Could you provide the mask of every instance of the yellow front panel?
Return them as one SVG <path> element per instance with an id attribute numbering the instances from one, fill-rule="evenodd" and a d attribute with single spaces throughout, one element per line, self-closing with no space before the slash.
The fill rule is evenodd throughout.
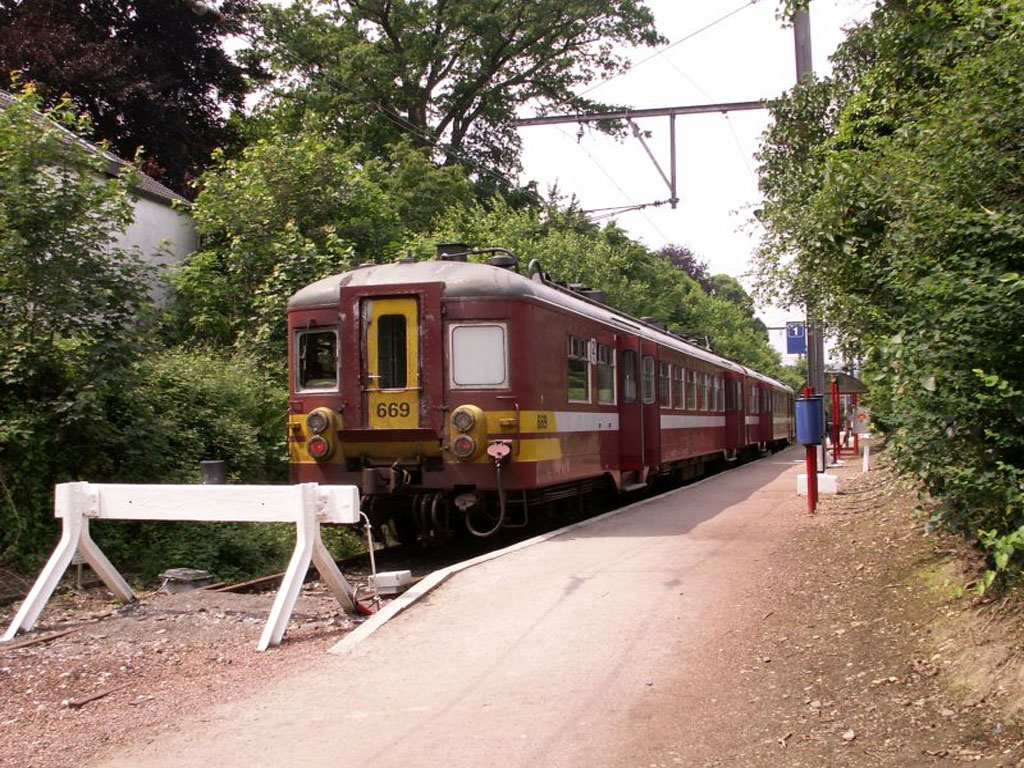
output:
<path id="1" fill-rule="evenodd" d="M 420 393 L 418 375 L 419 362 L 418 349 L 418 312 L 416 299 L 412 298 L 368 300 L 369 307 L 366 313 L 367 386 L 368 426 L 372 429 L 414 429 L 419 427 L 419 413 Z M 405 381 L 403 386 L 392 386 L 387 371 L 381 370 L 382 318 L 393 326 L 396 316 L 404 318 L 405 325 L 404 346 Z"/>

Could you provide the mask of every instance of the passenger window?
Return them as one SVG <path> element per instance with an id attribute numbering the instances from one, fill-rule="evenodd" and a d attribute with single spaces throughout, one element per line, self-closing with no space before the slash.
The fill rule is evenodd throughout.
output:
<path id="1" fill-rule="evenodd" d="M 474 387 L 497 388 L 507 387 L 507 355 L 505 335 L 505 326 L 498 324 L 474 324 L 472 325 L 452 325 L 450 331 L 451 369 L 452 385 L 456 387 Z"/>
<path id="2" fill-rule="evenodd" d="M 637 399 L 637 383 L 636 360 L 636 352 L 633 350 L 624 350 L 621 355 L 622 369 L 622 384 L 623 402 L 628 404 L 635 403 Z"/>
<path id="3" fill-rule="evenodd" d="M 687 380 L 686 403 L 687 410 L 697 410 L 697 372 L 689 368 L 686 373 Z"/>
<path id="4" fill-rule="evenodd" d="M 398 389 L 407 387 L 406 316 L 398 314 L 380 315 L 378 322 L 378 388 L 383 389 Z"/>
<path id="5" fill-rule="evenodd" d="M 568 375 L 568 401 L 590 403 L 590 370 L 587 340 L 569 336 L 567 369 Z"/>
<path id="6" fill-rule="evenodd" d="M 328 329 L 302 330 L 297 333 L 296 344 L 297 363 L 296 368 L 296 389 L 301 390 L 336 390 L 338 385 L 337 354 L 338 338 L 336 329 Z"/>
<path id="7" fill-rule="evenodd" d="M 656 398 L 655 375 L 655 359 L 651 356 L 642 356 L 642 404 L 653 404 Z"/>
<path id="8" fill-rule="evenodd" d="M 673 404 L 676 409 L 683 409 L 685 404 L 684 397 L 685 386 L 684 383 L 685 369 L 681 366 L 674 366 L 673 393 Z"/>

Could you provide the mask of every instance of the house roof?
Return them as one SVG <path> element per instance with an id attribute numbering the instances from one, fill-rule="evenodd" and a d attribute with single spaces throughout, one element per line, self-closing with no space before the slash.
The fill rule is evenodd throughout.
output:
<path id="1" fill-rule="evenodd" d="M 170 206 L 173 201 L 189 204 L 188 200 L 153 178 L 137 170 L 137 179 L 134 189 L 139 195 Z M 110 152 L 77 136 L 63 127 L 54 123 L 65 135 L 68 141 L 73 141 L 104 160 L 104 172 L 111 176 L 117 176 L 124 167 L 131 167 L 131 164 Z M 0 90 L 0 109 L 5 109 L 15 102 L 15 97 L 6 91 Z"/>

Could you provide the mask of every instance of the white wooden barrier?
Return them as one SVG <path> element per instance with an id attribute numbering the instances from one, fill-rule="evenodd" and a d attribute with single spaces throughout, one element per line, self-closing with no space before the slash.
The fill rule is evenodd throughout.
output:
<path id="1" fill-rule="evenodd" d="M 354 612 L 354 593 L 321 540 L 320 523 L 358 523 L 360 499 L 356 486 L 323 486 L 313 483 L 284 486 L 227 485 L 126 485 L 77 482 L 56 485 L 55 516 L 63 519 L 63 536 L 1 640 L 10 641 L 18 632 L 31 630 L 77 550 L 119 600 L 130 603 L 138 597 L 88 534 L 90 519 L 153 521 L 242 522 L 288 522 L 296 524 L 296 546 L 257 647 L 261 651 L 281 642 L 309 565 L 313 563 L 345 611 Z"/>

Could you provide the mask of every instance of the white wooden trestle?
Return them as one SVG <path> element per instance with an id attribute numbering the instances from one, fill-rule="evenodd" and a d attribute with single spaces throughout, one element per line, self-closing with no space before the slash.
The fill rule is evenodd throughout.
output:
<path id="1" fill-rule="evenodd" d="M 228 485 L 130 485 L 75 482 L 59 484 L 55 490 L 55 516 L 63 520 L 62 538 L 1 640 L 12 640 L 19 631 L 30 631 L 77 551 L 121 602 L 132 602 L 138 597 L 88 534 L 90 519 L 150 521 L 234 522 L 287 522 L 296 524 L 296 545 L 257 647 L 261 651 L 281 642 L 311 561 L 345 611 L 355 611 L 354 591 L 345 579 L 321 540 L 320 523 L 356 523 L 359 519 L 359 492 L 356 486 L 321 485 L 314 483 L 286 486 Z"/>

